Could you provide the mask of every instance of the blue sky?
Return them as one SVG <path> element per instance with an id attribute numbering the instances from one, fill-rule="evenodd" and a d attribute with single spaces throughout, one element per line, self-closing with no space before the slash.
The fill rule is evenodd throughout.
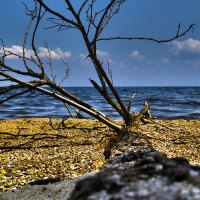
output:
<path id="1" fill-rule="evenodd" d="M 200 0 L 170 0 L 166 1 L 160 0 L 128 0 L 122 7 L 120 11 L 111 21 L 101 36 L 136 36 L 153 37 L 159 39 L 164 39 L 172 37 L 176 34 L 178 24 L 181 23 L 181 30 L 186 30 L 191 23 L 198 23 L 194 32 L 171 43 L 165 44 L 159 44 L 147 41 L 107 41 L 98 42 L 98 52 L 99 58 L 103 61 L 109 60 L 113 75 L 114 84 L 118 86 L 200 86 Z M 92 86 L 88 78 L 96 78 L 93 67 L 89 61 L 85 59 L 87 52 L 80 34 L 75 30 L 64 31 L 58 33 L 54 30 L 42 30 L 46 25 L 45 20 L 41 25 L 37 38 L 37 47 L 41 56 L 45 62 L 44 41 L 47 41 L 54 57 L 53 61 L 57 75 L 57 83 L 62 79 L 64 71 L 64 67 L 58 59 L 61 54 L 69 64 L 70 70 L 70 74 L 64 83 L 65 86 Z M 20 0 L 5 0 L 1 2 L 0 13 L 0 38 L 4 40 L 5 46 L 8 50 L 18 51 L 23 42 L 24 31 L 28 22 L 28 18 L 25 14 L 25 9 Z M 49 0 L 50 6 L 63 13 L 66 12 L 63 1 Z M 8 64 L 20 67 L 21 63 L 17 63 L 16 58 L 9 58 Z M 28 5 L 32 6 L 32 0 L 23 0 Z M 78 8 L 80 1 L 74 1 Z"/>

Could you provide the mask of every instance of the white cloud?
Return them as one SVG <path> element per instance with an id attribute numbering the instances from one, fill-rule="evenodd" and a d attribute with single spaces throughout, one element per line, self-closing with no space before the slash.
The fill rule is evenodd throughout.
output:
<path id="1" fill-rule="evenodd" d="M 9 56 L 6 57 L 9 59 L 17 59 L 17 56 L 16 55 L 23 56 L 23 51 L 22 47 L 17 45 L 14 45 L 10 47 L 5 47 L 4 49 L 7 55 L 9 55 Z M 25 49 L 25 55 L 29 58 L 34 55 L 34 54 L 33 50 L 29 50 Z M 3 53 L 3 50 L 1 49 L 0 53 L 4 54 Z M 15 55 L 10 55 L 11 54 L 17 54 Z"/>
<path id="2" fill-rule="evenodd" d="M 173 48 L 174 46 L 175 53 L 179 53 L 184 51 L 189 52 L 200 54 L 200 40 L 197 40 L 190 38 L 184 41 L 173 41 L 172 44 Z"/>
<path id="3" fill-rule="evenodd" d="M 80 58 L 85 59 L 87 58 L 87 55 L 85 54 L 80 54 L 80 56 L 79 54 Z"/>
<path id="4" fill-rule="evenodd" d="M 106 60 L 109 64 L 114 64 L 115 62 L 111 59 L 110 58 Z"/>
<path id="5" fill-rule="evenodd" d="M 98 57 L 104 59 L 108 58 L 110 55 L 108 52 L 104 51 L 97 50 L 96 52 Z"/>
<path id="6" fill-rule="evenodd" d="M 117 61 L 112 59 L 109 52 L 97 50 L 96 52 L 97 54 L 98 60 L 99 58 L 102 62 L 103 60 L 103 62 L 106 67 L 108 63 L 109 64 L 111 68 L 113 65 L 116 69 L 116 67 L 121 68 L 125 68 L 128 66 L 125 63 Z M 89 54 L 83 54 L 83 53 L 79 55 L 81 63 L 86 66 L 91 65 L 92 65 L 91 60 L 92 59 L 86 59 L 88 55 Z"/>
<path id="7" fill-rule="evenodd" d="M 96 53 L 97 54 L 97 58 L 101 61 L 105 62 L 109 62 L 109 64 L 113 63 L 113 61 L 110 57 L 110 54 L 108 52 L 104 51 L 97 50 Z M 83 54 L 79 54 L 80 60 L 82 64 L 86 65 L 91 64 L 91 59 L 87 59 L 88 57 L 88 52 L 87 54 L 81 53 Z"/>
<path id="8" fill-rule="evenodd" d="M 137 60 L 143 59 L 144 56 L 140 54 L 140 52 L 136 50 L 132 51 L 132 53 L 130 55 L 131 58 Z"/>
<path id="9" fill-rule="evenodd" d="M 105 59 L 109 59 L 110 55 L 108 52 L 104 51 L 97 50 L 96 53 L 98 58 Z M 81 54 L 79 55 L 82 59 L 86 59 L 88 55 L 89 54 Z"/>
<path id="10" fill-rule="evenodd" d="M 39 53 L 38 53 L 41 58 L 44 58 L 49 56 L 49 51 L 51 55 L 51 57 L 52 59 L 57 60 L 61 58 L 70 58 L 72 54 L 71 53 L 70 51 L 64 52 L 59 48 L 58 48 L 54 50 L 48 50 L 48 49 L 44 47 L 40 47 L 39 49 Z"/>
<path id="11" fill-rule="evenodd" d="M 51 50 L 44 47 L 39 47 L 39 51 L 37 52 L 40 57 L 41 58 L 45 58 L 49 57 L 49 51 L 51 55 L 51 59 L 56 60 L 60 59 L 61 58 L 70 58 L 72 54 L 70 53 L 72 52 L 68 51 L 63 52 L 60 48 L 56 48 L 55 50 Z M 10 47 L 5 47 L 5 51 L 6 51 L 9 56 L 6 57 L 9 59 L 17 59 L 17 56 L 13 55 L 9 55 L 11 53 L 21 56 L 23 56 L 23 51 L 22 47 L 17 45 L 14 45 L 9 48 Z M 25 56 L 28 58 L 35 57 L 35 54 L 33 50 L 25 49 Z M 2 49 L 1 48 L 0 53 L 3 53 Z"/>

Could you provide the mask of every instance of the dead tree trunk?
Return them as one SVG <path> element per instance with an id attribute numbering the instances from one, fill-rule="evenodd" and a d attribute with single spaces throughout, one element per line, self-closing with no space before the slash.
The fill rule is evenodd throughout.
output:
<path id="1" fill-rule="evenodd" d="M 122 6 L 127 1 L 123 0 L 111 0 L 106 3 L 105 1 L 102 8 L 96 8 L 96 0 L 88 0 L 80 1 L 80 5 L 78 9 L 73 5 L 73 1 L 67 0 L 64 1 L 66 5 L 66 15 L 64 15 L 51 8 L 46 1 L 40 0 L 34 0 L 34 9 L 31 10 L 26 7 L 26 13 L 30 18 L 30 22 L 27 27 L 24 37 L 24 41 L 22 50 L 23 54 L 16 54 L 8 50 L 2 41 L 0 52 L 0 81 L 6 82 L 10 81 L 7 86 L 0 90 L 0 96 L 12 90 L 16 93 L 4 99 L 1 103 L 17 97 L 25 93 L 28 93 L 34 90 L 44 93 L 72 106 L 79 109 L 97 119 L 116 131 L 117 132 L 137 132 L 141 122 L 145 117 L 149 116 L 150 107 L 147 103 L 142 110 L 138 113 L 131 112 L 133 97 L 131 98 L 127 105 L 124 102 L 118 93 L 112 82 L 111 78 L 106 72 L 102 62 L 98 59 L 97 52 L 97 42 L 113 40 L 146 40 L 161 43 L 169 42 L 183 36 L 193 30 L 195 24 L 191 24 L 185 31 L 181 32 L 179 24 L 177 31 L 174 36 L 168 39 L 161 40 L 145 37 L 123 37 L 101 38 L 101 34 L 114 15 L 118 13 Z M 47 44 L 45 46 L 49 53 L 49 63 L 48 64 L 52 70 L 52 78 L 47 75 L 46 71 L 46 67 L 37 51 L 35 43 L 37 32 L 39 25 L 47 13 L 52 16 L 46 19 L 52 24 L 47 28 L 50 29 L 56 28 L 60 31 L 70 29 L 74 29 L 80 32 L 84 42 L 88 51 L 88 56 L 91 60 L 98 76 L 99 80 L 89 80 L 100 94 L 124 120 L 124 125 L 120 126 L 113 120 L 66 90 L 60 85 L 55 83 L 55 77 L 53 74 L 53 68 L 51 60 L 51 53 Z M 16 67 L 7 65 L 6 58 L 9 56 L 16 56 L 18 59 L 23 61 L 23 65 L 22 70 L 17 69 Z M 28 35 L 31 35 L 32 56 L 27 56 L 26 47 Z M 33 80 L 28 82 L 18 78 L 19 74 L 21 76 L 27 76 Z M 68 65 L 61 57 L 61 59 L 67 68 L 63 81 L 68 75 Z M 41 86 L 48 86 L 52 89 L 45 88 Z M 72 18 L 66 17 L 69 13 Z M 24 91 L 17 92 L 19 88 Z M 15 85 L 9 84 L 13 81 Z M 112 94 L 109 94 L 109 89 Z"/>

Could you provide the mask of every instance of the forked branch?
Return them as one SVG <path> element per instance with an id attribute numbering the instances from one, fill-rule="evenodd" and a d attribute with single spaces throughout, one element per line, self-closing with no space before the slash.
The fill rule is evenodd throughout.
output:
<path id="1" fill-rule="evenodd" d="M 82 111 L 99 120 L 111 128 L 118 132 L 122 131 L 126 126 L 126 130 L 137 131 L 140 122 L 146 117 L 152 117 L 149 113 L 150 107 L 147 103 L 139 113 L 131 112 L 132 104 L 133 106 L 134 94 L 127 103 L 121 98 L 113 82 L 112 71 L 111 72 L 108 62 L 108 73 L 105 69 L 104 63 L 99 60 L 97 53 L 97 42 L 101 41 L 124 40 L 143 40 L 152 41 L 158 43 L 165 43 L 170 42 L 194 31 L 195 24 L 191 24 L 186 30 L 182 31 L 180 23 L 174 36 L 167 39 L 157 39 L 150 37 L 101 37 L 101 35 L 108 24 L 115 14 L 117 14 L 126 0 L 115 0 L 103 1 L 99 4 L 100 1 L 94 0 L 82 0 L 78 8 L 74 2 L 70 0 L 65 0 L 66 9 L 64 14 L 57 11 L 53 8 L 49 6 L 48 1 L 40 0 L 34 0 L 35 6 L 33 10 L 31 10 L 26 7 L 26 14 L 30 17 L 30 21 L 28 25 L 24 36 L 23 51 L 22 55 L 11 51 L 7 48 L 5 48 L 3 41 L 1 41 L 0 56 L 0 81 L 9 86 L 1 88 L 0 95 L 5 95 L 3 100 L 0 103 L 10 100 L 33 90 L 36 90 L 55 98 L 63 103 L 68 108 L 68 104 L 81 111 Z M 36 45 L 37 33 L 42 20 L 46 13 L 51 15 L 46 19 L 53 24 L 45 29 L 50 29 L 54 28 L 60 31 L 71 29 L 78 30 L 82 37 L 90 58 L 92 62 L 97 75 L 99 79 L 99 84 L 97 80 L 90 80 L 92 84 L 98 92 L 107 102 L 124 120 L 125 126 L 121 126 L 103 113 L 71 93 L 66 89 L 61 86 L 69 74 L 69 67 L 67 62 L 61 57 L 62 64 L 66 67 L 65 73 L 59 84 L 57 84 L 56 74 L 54 73 L 51 52 L 46 42 L 45 48 L 48 52 L 47 63 L 43 62 L 43 59 L 38 52 Z M 7 57 L 12 56 L 23 62 L 23 68 L 19 68 L 7 64 Z M 28 35 L 32 36 L 30 40 L 33 55 L 27 57 L 26 48 L 29 39 Z M 9 91 L 15 90 L 15 94 L 9 95 Z M 17 78 L 19 77 L 25 77 L 24 80 Z M 32 81 L 25 81 L 27 77 Z M 101 4 L 101 8 L 97 6 Z M 44 86 L 48 86 L 48 88 L 42 87 Z M 54 1 L 58 4 L 60 2 Z M 15 85 L 10 84 L 14 82 Z M 48 74 L 50 70 L 50 76 Z"/>

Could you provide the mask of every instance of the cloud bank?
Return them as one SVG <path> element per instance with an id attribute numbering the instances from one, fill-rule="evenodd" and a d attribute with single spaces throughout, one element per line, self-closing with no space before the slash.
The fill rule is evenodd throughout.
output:
<path id="1" fill-rule="evenodd" d="M 62 51 L 59 47 L 54 50 L 51 50 L 44 47 L 39 47 L 38 54 L 40 58 L 48 58 L 50 52 L 51 58 L 51 59 L 56 60 L 63 58 L 70 58 L 72 54 L 71 53 L 70 51 Z M 10 46 L 12 47 L 6 47 L 4 48 L 7 53 L 7 59 L 17 59 L 18 57 L 16 55 L 23 56 L 23 50 L 22 46 L 14 45 Z M 25 56 L 28 58 L 35 57 L 35 55 L 34 51 L 29 49 L 25 49 Z M 1 55 L 3 52 L 2 48 L 0 51 Z M 15 54 L 15 55 L 9 55 L 10 53 Z"/>
<path id="2" fill-rule="evenodd" d="M 184 41 L 174 41 L 173 40 L 172 45 L 175 51 L 175 53 L 179 54 L 179 53 L 183 52 L 187 52 L 191 53 L 200 54 L 200 40 L 197 40 L 190 38 Z"/>

